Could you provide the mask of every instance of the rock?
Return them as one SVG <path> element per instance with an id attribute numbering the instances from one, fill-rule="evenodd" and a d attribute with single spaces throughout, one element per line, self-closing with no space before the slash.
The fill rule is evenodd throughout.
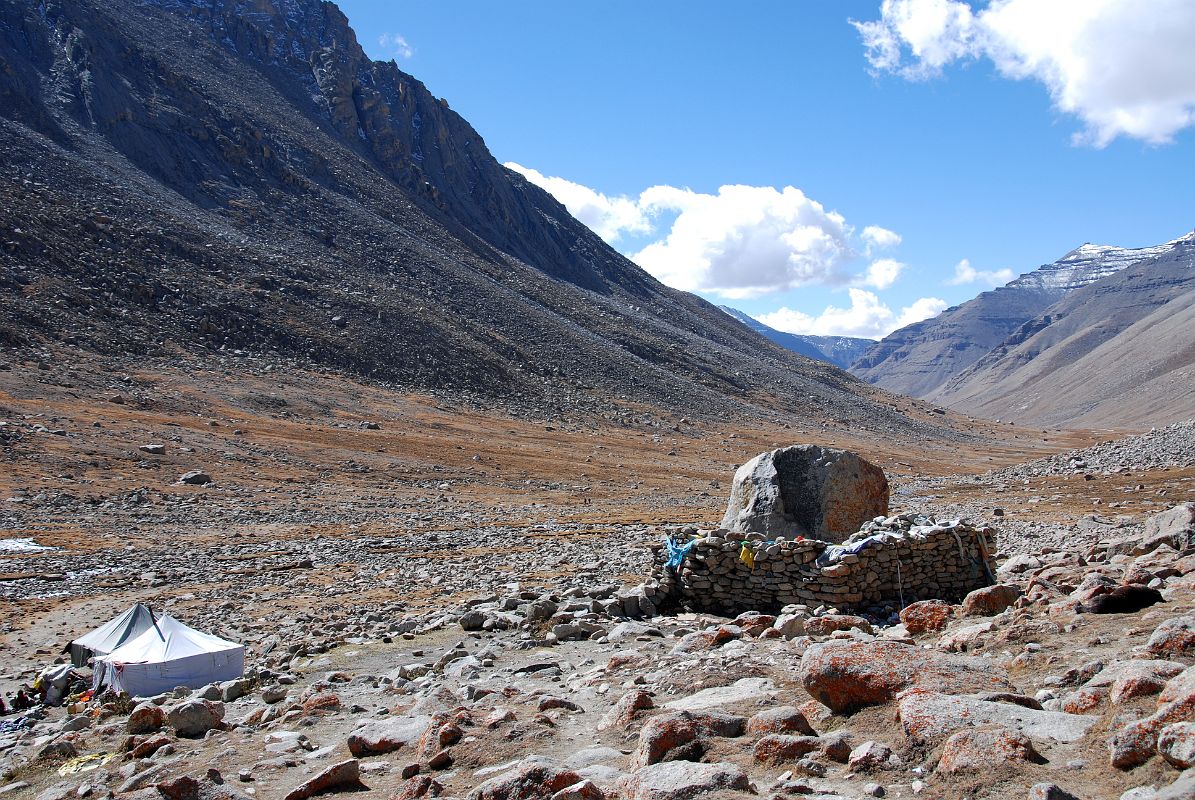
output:
<path id="1" fill-rule="evenodd" d="M 1012 606 L 1021 595 L 1021 590 L 1014 586 L 1006 584 L 997 584 L 972 591 L 964 598 L 960 612 L 962 616 L 993 616 Z"/>
<path id="2" fill-rule="evenodd" d="M 836 631 L 844 630 L 857 629 L 869 634 L 873 633 L 873 628 L 867 620 L 861 617 L 850 615 L 840 615 L 832 614 L 806 619 L 805 624 L 806 634 L 813 636 L 827 636 Z"/>
<path id="3" fill-rule="evenodd" d="M 135 706 L 126 723 L 126 732 L 131 735 L 151 733 L 159 730 L 166 724 L 166 716 L 161 707 L 148 702 L 143 702 Z"/>
<path id="4" fill-rule="evenodd" d="M 750 785 L 747 774 L 738 766 L 730 763 L 713 763 L 670 762 L 646 766 L 622 780 L 619 786 L 623 800 L 687 800 L 716 792 L 733 790 L 749 791 Z"/>
<path id="5" fill-rule="evenodd" d="M 406 748 L 416 747 L 432 725 L 431 716 L 407 716 L 367 723 L 354 731 L 348 736 L 347 745 L 351 754 L 357 758 L 394 752 Z"/>
<path id="6" fill-rule="evenodd" d="M 796 613 L 792 614 L 781 614 L 775 620 L 773 627 L 779 631 L 783 636 L 790 639 L 805 635 L 805 622 L 809 619 L 809 615 L 805 613 Z"/>
<path id="7" fill-rule="evenodd" d="M 1188 771 L 1179 775 L 1173 783 L 1156 792 L 1152 800 L 1190 800 L 1195 797 L 1195 772 Z"/>
<path id="8" fill-rule="evenodd" d="M 553 709 L 561 709 L 569 711 L 583 711 L 582 707 L 572 701 L 563 698 L 552 696 L 545 696 L 540 698 L 537 705 L 537 710 L 542 712 Z"/>
<path id="9" fill-rule="evenodd" d="M 1195 616 L 1188 615 L 1169 619 L 1161 623 L 1154 631 L 1147 642 L 1146 647 L 1150 653 L 1161 656 L 1188 655 L 1195 651 Z"/>
<path id="10" fill-rule="evenodd" d="M 1077 797 L 1065 791 L 1055 784 L 1042 782 L 1034 785 L 1029 789 L 1028 800 L 1080 800 Z"/>
<path id="11" fill-rule="evenodd" d="M 640 711 L 655 708 L 651 694 L 642 690 L 633 690 L 623 695 L 603 717 L 599 722 L 597 727 L 599 731 L 611 728 L 625 729 Z"/>
<path id="12" fill-rule="evenodd" d="M 458 621 L 461 627 L 465 631 L 481 631 L 490 616 L 481 610 L 472 609 L 461 615 Z"/>
<path id="13" fill-rule="evenodd" d="M 1147 554 L 1163 546 L 1167 546 L 1180 553 L 1195 548 L 1195 503 L 1187 502 L 1148 518 L 1141 535 L 1119 539 L 1109 544 L 1107 550 L 1110 555 L 1122 554 L 1136 556 Z"/>
<path id="14" fill-rule="evenodd" d="M 225 712 L 224 703 L 198 699 L 185 701 L 169 709 L 166 714 L 166 721 L 178 736 L 186 738 L 198 738 L 204 736 L 209 730 L 221 729 Z"/>
<path id="15" fill-rule="evenodd" d="M 774 765 L 797 760 L 811 753 L 821 751 L 822 743 L 817 736 L 799 736 L 780 734 L 769 734 L 759 739 L 753 747 L 753 756 L 756 761 L 770 765 Z"/>
<path id="16" fill-rule="evenodd" d="M 936 632 L 941 630 L 945 627 L 953 612 L 953 606 L 942 600 L 932 599 L 912 603 L 900 611 L 900 619 L 909 634 L 914 635 L 927 632 Z"/>
<path id="17" fill-rule="evenodd" d="M 961 730 L 949 737 L 944 746 L 937 768 L 938 772 L 950 775 L 959 773 L 974 774 L 995 768 L 1026 763 L 1045 763 L 1045 759 L 1038 753 L 1031 740 L 1022 733 L 1000 727 Z"/>
<path id="18" fill-rule="evenodd" d="M 795 708 L 788 706 L 780 706 L 766 709 L 757 713 L 748 720 L 746 730 L 749 735 L 760 736 L 767 734 L 780 734 L 795 733 L 808 736 L 817 735 L 804 714 Z"/>
<path id="19" fill-rule="evenodd" d="M 714 708 L 725 705 L 742 703 L 773 696 L 775 692 L 775 685 L 767 678 L 743 678 L 728 686 L 714 687 L 702 690 L 686 697 L 671 701 L 665 704 L 665 708 L 684 711 L 696 711 Z"/>
<path id="20" fill-rule="evenodd" d="M 551 800 L 604 800 L 605 795 L 597 785 L 591 780 L 583 780 L 575 784 L 564 788 L 552 795 Z"/>
<path id="21" fill-rule="evenodd" d="M 706 749 L 702 740 L 703 736 L 741 736 L 746 722 L 742 717 L 718 714 L 693 714 L 685 711 L 659 715 L 648 720 L 640 731 L 639 744 L 633 762 L 638 766 L 644 766 L 667 760 L 698 760 Z"/>
<path id="22" fill-rule="evenodd" d="M 1163 728 L 1158 737 L 1157 750 L 1167 762 L 1179 769 L 1188 769 L 1195 764 L 1195 722 L 1176 722 Z"/>
<path id="23" fill-rule="evenodd" d="M 906 693 L 899 699 L 898 718 L 907 737 L 916 745 L 934 745 L 962 728 L 998 726 L 1016 731 L 1031 737 L 1068 743 L 1081 739 L 1099 719 L 1093 717 L 1050 711 L 1040 711 L 1009 703 L 991 702 L 964 696 L 952 696 L 917 688 Z"/>
<path id="24" fill-rule="evenodd" d="M 194 470 L 184 473 L 179 479 L 180 483 L 192 485 L 205 485 L 212 482 L 211 476 L 200 470 Z"/>
<path id="25" fill-rule="evenodd" d="M 722 528 L 738 532 L 760 532 L 769 538 L 801 536 L 840 543 L 869 519 L 888 514 L 889 486 L 882 470 L 852 452 L 813 445 L 797 445 L 764 453 L 747 462 L 736 471 Z"/>
<path id="26" fill-rule="evenodd" d="M 287 692 L 286 688 L 278 684 L 272 684 L 262 688 L 261 693 L 262 701 L 267 704 L 275 704 L 287 698 Z"/>
<path id="27" fill-rule="evenodd" d="M 390 800 L 418 800 L 425 797 L 437 797 L 443 792 L 444 786 L 431 777 L 424 775 L 409 776 L 391 796 Z"/>
<path id="28" fill-rule="evenodd" d="M 873 741 L 868 741 L 853 749 L 848 756 L 847 762 L 851 770 L 855 772 L 868 772 L 878 770 L 887 770 L 898 769 L 903 765 L 900 757 L 887 745 Z"/>
<path id="29" fill-rule="evenodd" d="M 662 637 L 663 633 L 657 628 L 637 621 L 626 621 L 616 625 L 607 633 L 606 638 L 609 643 L 632 640 L 640 636 Z"/>
<path id="30" fill-rule="evenodd" d="M 802 658 L 800 670 L 803 686 L 813 697 L 836 713 L 847 713 L 862 707 L 887 703 L 903 690 L 916 686 L 930 687 L 947 692 L 975 692 L 1008 691 L 1013 689 L 1004 672 L 985 660 L 928 651 L 898 642 L 861 642 L 832 640 L 810 646 Z"/>
<path id="31" fill-rule="evenodd" d="M 304 800 L 318 794 L 335 791 L 343 791 L 361 788 L 359 762 L 355 759 L 349 759 L 330 766 L 286 794 L 283 800 Z"/>
<path id="32" fill-rule="evenodd" d="M 156 455 L 161 455 L 165 453 L 165 446 L 162 444 L 146 444 L 139 446 L 139 450 L 146 453 Z"/>
<path id="33" fill-rule="evenodd" d="M 79 755 L 78 750 L 72 742 L 66 739 L 57 739 L 57 740 L 45 743 L 36 751 L 35 760 L 42 761 L 58 761 L 72 759 Z"/>
<path id="34" fill-rule="evenodd" d="M 474 788 L 467 796 L 468 800 L 539 800 L 552 797 L 555 793 L 579 783 L 582 779 L 576 772 L 564 768 L 545 758 L 533 756 L 521 761 L 510 770 L 486 781 Z"/>
<path id="35" fill-rule="evenodd" d="M 993 622 L 983 622 L 963 627 L 945 634 L 939 639 L 937 644 L 938 648 L 948 652 L 965 652 L 979 648 L 984 644 L 987 636 L 993 629 Z"/>

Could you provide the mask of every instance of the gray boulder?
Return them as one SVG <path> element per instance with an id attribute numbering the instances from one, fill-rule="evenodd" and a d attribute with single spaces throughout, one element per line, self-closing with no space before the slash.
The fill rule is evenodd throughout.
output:
<path id="1" fill-rule="evenodd" d="M 178 736 L 186 738 L 196 738 L 204 736 L 209 730 L 222 728 L 222 721 L 226 712 L 223 703 L 199 699 L 186 701 L 170 709 L 166 715 L 166 720 L 170 727 L 174 728 Z"/>
<path id="2" fill-rule="evenodd" d="M 621 786 L 623 797 L 629 800 L 685 800 L 714 792 L 734 790 L 748 791 L 750 787 L 748 776 L 739 766 L 728 763 L 696 763 L 685 761 L 672 761 L 646 766 L 624 779 Z"/>
<path id="3" fill-rule="evenodd" d="M 763 453 L 740 467 L 735 474 L 729 502 L 721 527 L 741 533 L 758 532 L 770 537 L 784 536 L 789 537 L 801 536 L 839 543 L 859 529 L 863 522 L 888 513 L 889 485 L 882 470 L 853 452 L 814 445 L 798 445 Z"/>

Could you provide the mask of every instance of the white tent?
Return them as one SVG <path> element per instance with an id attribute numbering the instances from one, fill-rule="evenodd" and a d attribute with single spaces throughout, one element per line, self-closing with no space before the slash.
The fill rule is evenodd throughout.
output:
<path id="1" fill-rule="evenodd" d="M 153 616 L 151 610 L 142 603 L 138 603 L 95 630 L 71 642 L 68 647 L 73 666 L 85 666 L 89 658 L 106 655 L 153 626 Z"/>
<path id="2" fill-rule="evenodd" d="M 106 656 L 96 659 L 92 687 L 106 686 L 136 697 L 145 697 L 167 692 L 179 686 L 198 688 L 208 684 L 243 677 L 245 646 L 191 628 L 164 613 L 157 621 L 156 625 Z"/>

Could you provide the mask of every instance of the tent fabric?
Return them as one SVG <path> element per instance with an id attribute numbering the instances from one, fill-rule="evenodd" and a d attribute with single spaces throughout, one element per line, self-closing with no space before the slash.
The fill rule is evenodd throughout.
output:
<path id="1" fill-rule="evenodd" d="M 157 621 L 156 625 L 107 655 L 96 659 L 92 687 L 107 686 L 135 697 L 145 697 L 168 692 L 179 686 L 198 688 L 208 684 L 243 677 L 245 646 L 191 628 L 165 613 Z"/>
<path id="2" fill-rule="evenodd" d="M 76 666 L 85 666 L 91 657 L 104 656 L 153 627 L 154 622 L 152 613 L 148 606 L 138 603 L 95 630 L 71 642 L 69 648 L 72 664 Z"/>

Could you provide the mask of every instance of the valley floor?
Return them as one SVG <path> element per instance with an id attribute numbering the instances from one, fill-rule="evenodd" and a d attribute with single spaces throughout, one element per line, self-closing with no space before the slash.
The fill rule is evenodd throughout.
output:
<path id="1" fill-rule="evenodd" d="M 672 525 L 716 526 L 735 467 L 763 450 L 804 442 L 851 448 L 885 469 L 893 486 L 892 511 L 966 518 L 995 527 L 1001 555 L 1072 553 L 1137 530 L 1146 516 L 1195 497 L 1195 454 L 1176 452 L 1171 440 L 1078 462 L 1060 455 L 1126 434 L 1124 431 L 1048 432 L 945 415 L 960 436 L 950 441 L 875 441 L 854 433 L 828 411 L 825 420 L 760 424 L 686 418 L 644 407 L 623 425 L 569 419 L 545 408 L 540 415 L 456 408 L 440 399 L 390 393 L 340 376 L 290 372 L 289 375 L 230 357 L 219 369 L 123 364 L 104 369 L 70 363 L 11 363 L 0 373 L 0 691 L 10 691 L 51 661 L 63 644 L 139 600 L 202 629 L 248 644 L 253 663 L 298 676 L 291 697 L 320 693 L 320 677 L 341 670 L 350 676 L 394 676 L 405 665 L 461 650 L 479 656 L 473 681 L 432 670 L 433 678 L 405 685 L 364 681 L 334 686 L 344 705 L 331 712 L 236 728 L 144 762 L 174 764 L 172 774 L 210 762 L 230 779 L 241 768 L 256 776 L 239 787 L 279 799 L 304 778 L 346 755 L 335 747 L 362 718 L 466 704 L 477 721 L 498 707 L 460 694 L 463 684 L 484 685 L 509 700 L 518 721 L 510 729 L 481 727 L 453 749 L 456 766 L 438 773 L 449 795 L 465 793 L 483 778 L 475 770 L 535 752 L 563 760 L 590 744 L 634 750 L 636 731 L 625 727 L 595 734 L 603 711 L 632 687 L 650 684 L 658 706 L 701 689 L 765 678 L 755 695 L 726 702 L 747 716 L 769 703 L 803 707 L 817 728 L 847 729 L 858 741 L 881 738 L 892 725 L 877 709 L 846 720 L 812 712 L 816 705 L 797 682 L 798 653 L 787 639 L 745 639 L 704 656 L 673 653 L 674 637 L 718 621 L 689 617 L 652 621 L 657 630 L 622 643 L 565 642 L 548 648 L 540 629 L 464 634 L 457 623 L 461 610 L 481 598 L 606 596 L 650 571 L 650 546 Z M 1145 636 L 1163 619 L 1195 606 L 1188 590 L 1132 621 L 1125 642 L 1103 617 L 1079 637 L 1104 640 L 1080 658 L 1110 658 Z M 1102 765 L 1105 757 L 1067 749 L 1068 761 L 1104 759 L 1074 790 L 1084 797 L 1114 797 L 1140 782 Z M 784 767 L 760 767 L 732 741 L 718 739 L 706 760 L 740 761 L 763 793 Z M 964 788 L 956 779 L 940 782 L 945 796 L 1024 797 L 1022 777 Z M 23 766 L 13 797 L 35 796 L 62 780 L 54 772 Z M 400 764 L 383 758 L 362 778 L 382 798 L 400 784 Z M 1050 656 L 1046 671 L 1057 672 L 1081 655 L 1068 652 L 1068 631 L 1034 639 Z M 879 779 L 897 796 L 912 793 L 912 780 L 929 780 L 903 769 Z M 587 713 L 536 710 L 544 693 L 572 698 Z M 251 696 L 229 703 L 228 719 L 241 718 L 257 709 Z M 91 751 L 120 747 L 112 737 L 80 735 Z M 863 783 L 845 775 L 835 786 L 842 791 L 861 791 Z M 179 481 L 200 470 L 211 482 L 193 486 Z M 115 771 L 106 787 L 116 791 L 129 777 Z M 314 745 L 293 746 L 298 724 Z M 554 664 L 540 673 L 520 670 L 539 661 Z M 909 400 L 908 414 L 934 414 Z M 1156 782 L 1170 767 L 1145 769 Z"/>

